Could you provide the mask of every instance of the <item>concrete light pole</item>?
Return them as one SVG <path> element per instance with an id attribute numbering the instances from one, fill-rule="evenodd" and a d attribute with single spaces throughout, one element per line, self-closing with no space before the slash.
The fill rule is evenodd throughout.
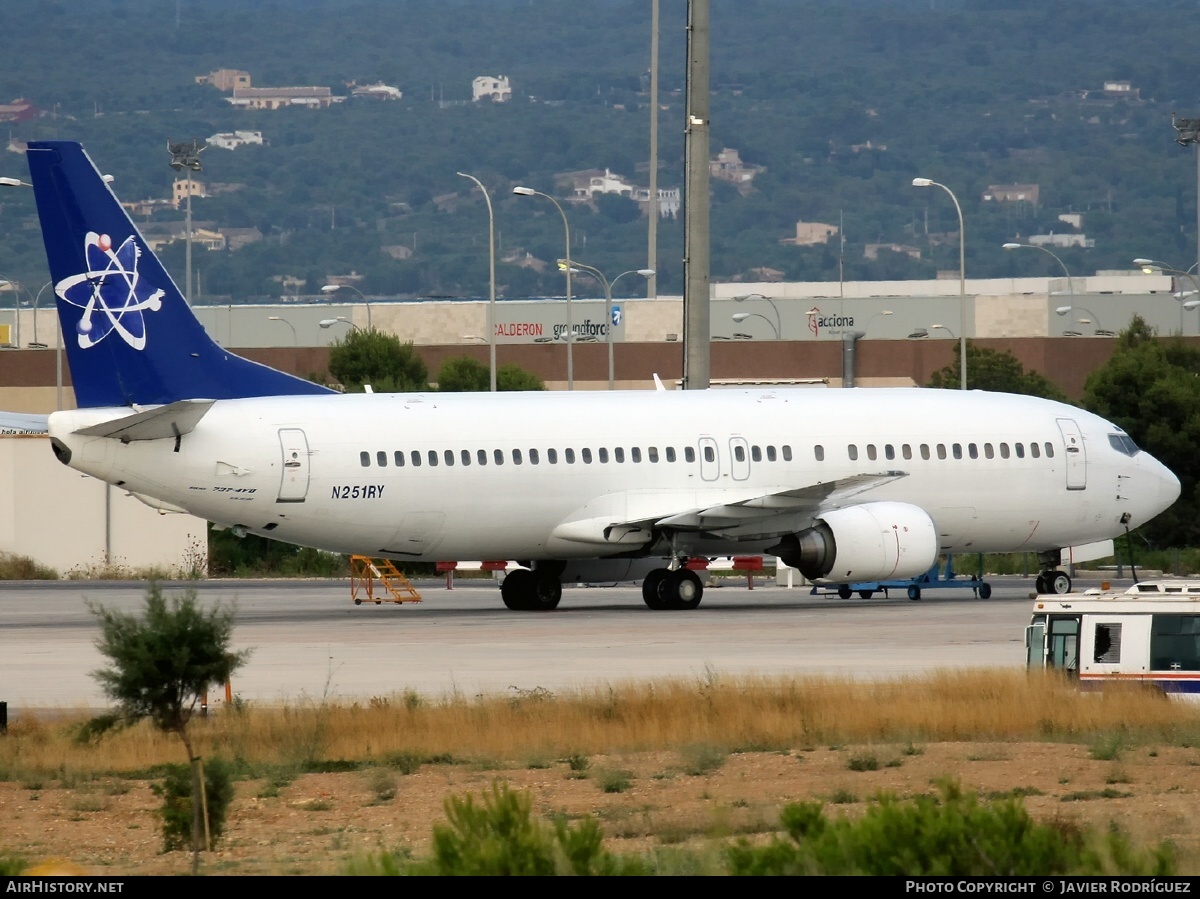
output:
<path id="1" fill-rule="evenodd" d="M 613 319 L 612 289 L 623 276 L 630 274 L 638 274 L 648 279 L 655 275 L 654 270 L 649 268 L 622 272 L 610 282 L 598 268 L 574 261 L 573 266 L 578 273 L 584 273 L 590 275 L 602 284 L 605 294 L 607 323 L 606 324 L 606 340 L 608 348 L 608 387 L 610 391 L 615 389 L 614 342 L 615 323 Z M 560 260 L 560 264 L 565 264 L 567 260 Z"/>
<path id="2" fill-rule="evenodd" d="M 572 297 L 572 268 L 570 256 L 571 245 L 569 223 L 564 211 L 556 199 L 549 195 L 531 188 L 522 186 L 517 186 L 512 189 L 513 194 L 519 196 L 540 196 L 552 202 L 559 212 L 563 222 L 565 235 L 566 310 L 567 326 L 566 344 L 567 348 L 567 390 L 573 390 L 573 357 L 572 350 L 574 342 L 571 301 Z"/>
<path id="3" fill-rule="evenodd" d="M 495 305 L 496 299 L 495 242 L 494 215 L 489 193 L 479 179 L 472 175 L 462 172 L 456 172 L 459 176 L 470 179 L 477 185 L 483 194 L 487 205 L 489 226 L 489 288 L 488 333 L 490 385 L 490 392 L 497 392 L 497 368 L 495 335 L 496 327 Z"/>
<path id="4" fill-rule="evenodd" d="M 912 184 L 917 187 L 926 187 L 933 186 L 941 188 L 949 195 L 955 206 L 959 221 L 960 251 L 959 269 L 960 277 L 960 357 L 961 380 L 960 389 L 967 390 L 966 314 L 965 273 L 965 235 L 963 217 L 961 207 L 953 191 L 945 185 L 930 179 L 918 177 L 913 179 Z"/>
<path id="5" fill-rule="evenodd" d="M 200 140 L 194 138 L 191 143 L 168 141 L 167 148 L 172 157 L 170 167 L 176 171 L 187 170 L 186 203 L 186 240 L 185 285 L 184 296 L 188 306 L 191 306 L 192 277 L 192 172 L 201 171 L 202 167 L 199 155 L 206 147 Z"/>

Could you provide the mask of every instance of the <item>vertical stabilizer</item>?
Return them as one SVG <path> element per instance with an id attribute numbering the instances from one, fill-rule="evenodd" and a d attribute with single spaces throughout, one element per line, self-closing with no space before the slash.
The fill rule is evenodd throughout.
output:
<path id="1" fill-rule="evenodd" d="M 331 392 L 326 388 L 237 356 L 213 343 L 80 144 L 67 141 L 35 141 L 28 144 L 27 157 L 78 406 L 84 407 L 165 404 L 186 399 L 224 399 L 258 396 L 311 394 Z"/>

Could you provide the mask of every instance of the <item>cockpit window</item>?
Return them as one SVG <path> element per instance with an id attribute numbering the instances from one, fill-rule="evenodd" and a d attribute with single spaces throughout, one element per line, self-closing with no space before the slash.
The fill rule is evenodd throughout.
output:
<path id="1" fill-rule="evenodd" d="M 1139 452 L 1139 448 L 1130 436 L 1123 434 L 1111 434 L 1107 436 L 1110 444 L 1114 449 L 1128 456 L 1133 457 Z"/>

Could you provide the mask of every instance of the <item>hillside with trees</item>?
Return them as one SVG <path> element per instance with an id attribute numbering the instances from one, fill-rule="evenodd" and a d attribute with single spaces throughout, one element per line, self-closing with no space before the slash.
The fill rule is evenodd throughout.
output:
<path id="1" fill-rule="evenodd" d="M 567 200 L 564 173 L 606 168 L 636 186 L 648 184 L 649 2 L 600 0 L 583 7 L 565 0 L 176 0 L 95 0 L 83 9 L 64 0 L 7 0 L 0 103 L 26 97 L 42 115 L 3 123 L 10 149 L 34 139 L 80 139 L 124 201 L 171 196 L 166 142 L 238 130 L 262 131 L 264 145 L 205 151 L 200 180 L 215 189 L 193 201 L 193 219 L 213 229 L 256 229 L 262 238 L 234 250 L 200 251 L 194 257 L 202 303 L 316 292 L 333 275 L 361 274 L 356 286 L 372 296 L 485 296 L 488 289 L 487 210 L 478 189 L 455 172 L 470 172 L 488 186 L 495 205 L 501 297 L 562 294 L 563 223 L 547 200 L 510 193 L 519 183 Z M 1134 256 L 1152 256 L 1186 269 L 1196 254 L 1196 159 L 1175 142 L 1169 114 L 1200 115 L 1200 60 L 1179 37 L 1200 27 L 1200 5 L 1182 0 L 1145 0 L 1132 15 L 1128 3 L 953 0 L 744 0 L 712 3 L 712 153 L 732 147 L 757 174 L 746 188 L 713 179 L 713 279 L 756 279 L 754 269 L 774 269 L 786 280 L 837 280 L 841 261 L 846 279 L 926 278 L 957 266 L 957 217 L 944 192 L 911 187 L 919 175 L 953 188 L 964 209 L 969 277 L 1059 274 L 1045 253 L 1004 253 L 1002 242 L 1073 229 L 1058 216 L 1077 212 L 1091 247 L 1066 247 L 1059 254 L 1074 275 L 1129 267 Z M 631 201 L 608 197 L 564 206 L 571 222 L 572 256 L 611 275 L 646 264 L 646 219 Z M 659 187 L 683 186 L 685 2 L 662 0 Z M 36 287 L 48 279 L 30 193 L 0 191 L 0 275 Z M 250 72 L 255 86 L 324 85 L 341 101 L 325 109 L 242 110 L 196 78 L 223 67 Z M 659 228 L 659 292 L 682 290 L 682 213 Z M 842 224 L 844 239 L 806 247 L 784 244 L 800 221 Z M 471 101 L 471 80 L 479 75 L 506 75 L 514 89 L 509 102 Z M 1038 184 L 1038 203 L 984 201 L 989 185 Z M 353 86 L 378 82 L 401 88 L 403 99 L 379 101 L 350 96 Z M 169 269 L 182 281 L 184 246 L 178 239 L 162 251 Z M 0 160 L 0 175 L 26 177 L 22 158 L 10 152 Z M 167 209 L 137 219 L 151 226 L 181 220 L 183 210 Z M 901 247 L 866 257 L 867 244 Z M 1127 83 L 1128 91 L 1104 91 L 1108 82 Z"/>

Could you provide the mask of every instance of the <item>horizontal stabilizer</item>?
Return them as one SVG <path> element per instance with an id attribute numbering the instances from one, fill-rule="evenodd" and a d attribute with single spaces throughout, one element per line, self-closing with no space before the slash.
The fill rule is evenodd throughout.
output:
<path id="1" fill-rule="evenodd" d="M 150 410 L 80 429 L 76 433 L 83 436 L 118 438 L 123 443 L 134 441 L 174 438 L 191 432 L 216 401 L 202 398 L 202 400 L 182 400 Z"/>

